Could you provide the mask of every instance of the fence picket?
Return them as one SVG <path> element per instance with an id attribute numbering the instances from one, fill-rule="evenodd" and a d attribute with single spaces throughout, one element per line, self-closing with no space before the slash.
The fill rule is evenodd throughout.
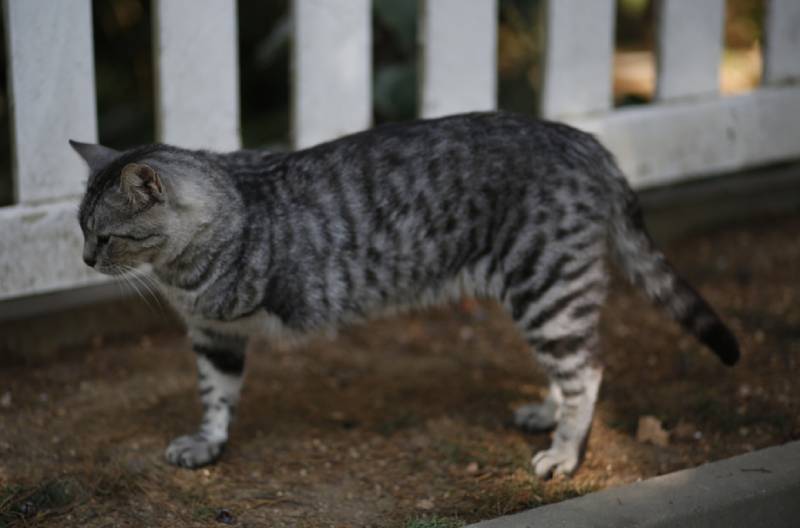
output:
<path id="1" fill-rule="evenodd" d="M 301 148 L 369 127 L 372 115 L 371 92 L 371 0 L 293 0 L 293 30 L 294 40 L 292 50 L 293 73 L 292 78 L 292 129 L 294 147 Z"/>
<path id="2" fill-rule="evenodd" d="M 237 149 L 240 145 L 239 120 L 239 92 L 236 2 L 221 2 L 217 0 L 158 0 L 155 6 L 155 40 L 157 123 L 159 141 L 191 148 L 205 148 L 221 150 Z"/>
<path id="3" fill-rule="evenodd" d="M 427 0 L 421 3 L 421 20 L 420 37 L 423 45 L 422 56 L 421 103 L 420 113 L 424 117 L 434 117 L 466 111 L 489 110 L 496 108 L 497 62 L 497 0 L 474 0 L 467 2 L 460 0 Z"/>
<path id="4" fill-rule="evenodd" d="M 70 138 L 90 142 L 96 141 L 97 131 L 91 13 L 90 0 L 5 0 L 3 4 L 8 47 L 10 105 L 12 121 L 14 195 L 17 203 L 34 203 L 81 195 L 86 174 L 85 166 L 66 141 Z"/>
<path id="5" fill-rule="evenodd" d="M 615 0 L 548 0 L 546 7 L 546 25 L 545 69 L 542 89 L 541 110 L 544 117 L 553 118 L 568 115 L 583 114 L 608 110 L 612 102 L 612 84 L 611 80 L 614 43 Z"/>
<path id="6" fill-rule="evenodd" d="M 764 77 L 764 83 L 777 83 L 800 80 L 800 28 L 800 3 L 796 0 L 768 0 L 765 24 Z"/>
<path id="7" fill-rule="evenodd" d="M 719 92 L 719 72 L 723 43 L 723 35 L 725 0 L 705 0 L 701 2 L 688 2 L 684 0 L 661 0 L 657 7 L 657 62 L 658 66 L 657 89 L 657 98 L 662 100 L 693 96 L 712 95 Z"/>

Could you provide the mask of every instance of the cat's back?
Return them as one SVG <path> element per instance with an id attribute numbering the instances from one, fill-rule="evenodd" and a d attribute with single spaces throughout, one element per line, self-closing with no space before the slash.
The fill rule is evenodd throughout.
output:
<path id="1" fill-rule="evenodd" d="M 475 112 L 438 118 L 386 124 L 295 152 L 288 158 L 293 165 L 311 162 L 316 159 L 341 156 L 347 158 L 340 160 L 353 162 L 361 158 L 398 155 L 429 157 L 446 153 L 461 152 L 467 159 L 497 155 L 505 157 L 516 154 L 522 157 L 561 157 L 565 154 L 577 156 L 588 147 L 602 149 L 592 136 L 566 124 L 541 120 L 519 114 L 504 112 Z"/>
<path id="2" fill-rule="evenodd" d="M 270 182 L 281 187 L 276 190 L 296 209 L 321 202 L 354 203 L 365 211 L 392 212 L 396 216 L 405 216 L 407 208 L 440 211 L 455 208 L 462 214 L 470 202 L 492 202 L 492 209 L 509 207 L 516 203 L 526 202 L 530 206 L 568 184 L 580 190 L 592 189 L 593 196 L 604 195 L 608 186 L 608 171 L 599 168 L 612 157 L 591 135 L 567 125 L 504 112 L 483 112 L 384 125 L 282 156 Z"/>

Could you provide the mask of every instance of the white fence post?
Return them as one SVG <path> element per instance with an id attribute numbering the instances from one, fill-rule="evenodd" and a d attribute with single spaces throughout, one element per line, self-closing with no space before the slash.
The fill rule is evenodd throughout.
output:
<path id="1" fill-rule="evenodd" d="M 424 117 L 434 117 L 466 111 L 491 110 L 496 107 L 497 79 L 497 29 L 498 21 L 496 0 L 426 0 L 420 3 L 421 11 L 420 37 L 422 46 L 421 105 L 420 113 Z"/>
<path id="2" fill-rule="evenodd" d="M 695 99 L 668 104 L 643 105 L 618 110 L 602 116 L 572 119 L 572 124 L 598 135 L 602 142 L 616 155 L 624 172 L 635 188 L 668 184 L 694 177 L 723 173 L 761 164 L 797 159 L 800 152 L 800 88 L 780 86 L 759 89 L 753 92 L 736 96 Z"/>
<path id="3" fill-rule="evenodd" d="M 723 46 L 723 36 L 725 0 L 704 0 L 699 2 L 682 0 L 661 0 L 657 5 L 657 59 L 658 69 L 656 94 L 659 100 L 714 94 L 719 93 L 719 75 L 720 63 Z"/>
<path id="4" fill-rule="evenodd" d="M 612 68 L 614 45 L 614 32 L 615 0 L 548 0 L 546 6 L 546 40 L 544 76 L 542 90 L 541 110 L 544 117 L 553 118 L 561 116 L 607 111 L 612 105 Z"/>
<path id="5" fill-rule="evenodd" d="M 765 24 L 764 77 L 764 83 L 776 83 L 800 80 L 800 0 L 768 0 Z"/>
<path id="6" fill-rule="evenodd" d="M 372 115 L 371 74 L 372 69 L 371 0 L 293 0 L 292 93 L 292 130 L 294 147 L 301 148 L 367 128 L 370 124 Z"/>
<path id="7" fill-rule="evenodd" d="M 220 150 L 237 149 L 240 145 L 238 54 L 236 2 L 212 0 L 157 0 L 154 11 L 154 57 L 156 65 L 157 133 L 159 140 L 191 148 L 206 148 Z"/>
<path id="8" fill-rule="evenodd" d="M 0 207 L 0 300 L 100 283 L 109 281 L 109 277 L 100 274 L 84 264 L 81 258 L 83 238 L 77 219 L 77 202 L 73 199 L 35 205 L 18 205 L 10 207 Z M 88 170 L 83 166 L 75 173 L 85 180 Z"/>
<path id="9" fill-rule="evenodd" d="M 81 195 L 87 173 L 83 162 L 68 145 L 68 138 L 90 142 L 96 141 L 97 131 L 91 11 L 90 0 L 5 0 L 3 4 L 8 47 L 9 80 L 13 146 L 13 170 L 15 198 L 18 203 L 34 203 Z"/>

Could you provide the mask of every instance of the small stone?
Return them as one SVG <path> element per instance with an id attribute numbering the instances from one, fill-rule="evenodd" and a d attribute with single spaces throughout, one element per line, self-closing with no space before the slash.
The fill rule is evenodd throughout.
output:
<path id="1" fill-rule="evenodd" d="M 744 426 L 739 428 L 739 435 L 742 437 L 746 437 L 750 434 L 750 430 L 748 427 L 744 427 Z"/>
<path id="2" fill-rule="evenodd" d="M 466 472 L 469 474 L 475 474 L 477 473 L 479 469 L 479 465 L 478 463 L 473 461 L 468 464 L 466 468 Z"/>
<path id="3" fill-rule="evenodd" d="M 423 510 L 431 510 L 435 507 L 434 502 L 430 499 L 423 499 L 416 502 L 416 508 Z"/>
<path id="4" fill-rule="evenodd" d="M 232 513 L 228 510 L 223 508 L 217 511 L 215 518 L 216 522 L 231 525 L 235 523 L 235 518 Z"/>
<path id="5" fill-rule="evenodd" d="M 481 310 L 480 305 L 476 299 L 470 297 L 466 297 L 461 300 L 460 305 L 462 311 L 466 314 L 474 316 L 478 315 Z"/>
<path id="6" fill-rule="evenodd" d="M 38 509 L 33 501 L 27 500 L 18 505 L 18 510 L 20 514 L 24 517 L 32 517 L 36 515 L 38 511 Z"/>
<path id="7" fill-rule="evenodd" d="M 6 391 L 0 398 L 0 405 L 4 408 L 10 408 L 12 403 L 12 396 L 10 391 Z"/>
<path id="8" fill-rule="evenodd" d="M 666 447 L 669 443 L 669 432 L 664 429 L 660 420 L 654 416 L 646 415 L 639 418 L 636 436 L 637 441 L 644 443 L 649 443 L 661 447 Z"/>
<path id="9" fill-rule="evenodd" d="M 697 431 L 697 427 L 692 423 L 680 421 L 672 431 L 674 438 L 681 441 L 686 441 L 694 439 L 694 435 Z"/>

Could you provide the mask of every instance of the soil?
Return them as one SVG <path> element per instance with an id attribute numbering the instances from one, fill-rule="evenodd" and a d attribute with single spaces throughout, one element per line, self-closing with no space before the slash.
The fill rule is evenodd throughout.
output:
<path id="1" fill-rule="evenodd" d="M 744 357 L 734 369 L 726 368 L 618 277 L 604 314 L 605 377 L 584 463 L 572 478 L 542 481 L 531 474 L 529 463 L 532 453 L 549 445 L 549 434 L 525 434 L 509 425 L 513 407 L 542 396 L 547 384 L 506 315 L 496 305 L 472 302 L 378 321 L 320 338 L 294 349 L 273 348 L 260 341 L 252 347 L 246 386 L 229 446 L 218 465 L 194 471 L 167 466 L 162 453 L 170 438 L 193 430 L 201 414 L 195 388 L 193 356 L 179 329 L 112 343 L 99 338 L 86 346 L 56 349 L 48 356 L 25 360 L 0 357 L 0 526 L 240 526 L 303 527 L 342 526 L 417 527 L 454 526 L 517 511 L 800 438 L 800 395 L 794 386 L 800 372 L 800 215 L 719 230 L 679 240 L 665 248 L 672 261 L 721 313 L 741 340 Z M 656 444 L 636 441 L 637 423 L 648 415 L 669 434 Z"/>

